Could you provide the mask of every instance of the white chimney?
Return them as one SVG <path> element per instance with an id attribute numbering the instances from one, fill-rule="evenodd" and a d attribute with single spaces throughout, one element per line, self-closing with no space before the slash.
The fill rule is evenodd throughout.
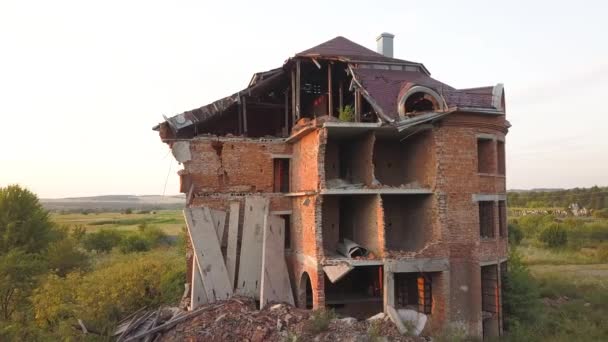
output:
<path id="1" fill-rule="evenodd" d="M 392 34 L 384 32 L 379 35 L 376 39 L 377 43 L 377 52 L 387 57 L 393 57 L 393 38 L 396 37 Z"/>

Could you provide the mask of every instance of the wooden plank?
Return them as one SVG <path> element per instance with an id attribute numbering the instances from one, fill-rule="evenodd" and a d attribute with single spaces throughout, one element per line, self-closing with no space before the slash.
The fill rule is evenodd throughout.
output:
<path id="1" fill-rule="evenodd" d="M 227 212 L 219 210 L 211 209 L 211 214 L 217 234 L 220 245 L 222 247 L 222 243 L 224 234 L 225 225 L 226 213 Z"/>
<path id="2" fill-rule="evenodd" d="M 262 252 L 264 225 L 264 220 L 268 213 L 268 199 L 260 196 L 252 196 L 245 199 L 244 217 L 240 259 L 238 275 L 237 293 L 242 295 L 259 299 L 260 285 L 260 279 L 262 267 Z"/>
<path id="3" fill-rule="evenodd" d="M 201 275 L 198 264 L 197 256 L 195 254 L 193 257 L 192 280 L 191 293 L 190 310 L 194 310 L 208 302 Z"/>
<path id="4" fill-rule="evenodd" d="M 188 228 L 194 252 L 198 260 L 197 265 L 200 272 L 207 299 L 210 302 L 229 298 L 232 294 L 232 287 L 230 283 L 217 236 L 217 232 L 214 226 L 209 208 L 189 208 L 184 210 L 184 214 Z"/>
<path id="5" fill-rule="evenodd" d="M 260 307 L 264 307 L 269 302 L 283 302 L 294 305 L 294 301 L 284 253 L 285 229 L 285 220 L 275 215 L 268 215 L 264 225 L 263 253 L 262 260 L 261 288 L 260 297 Z"/>
<path id="6" fill-rule="evenodd" d="M 323 269 L 329 280 L 333 283 L 334 283 L 340 280 L 354 268 L 352 265 L 346 264 L 341 264 L 339 265 L 332 265 L 324 266 Z"/>
<path id="7" fill-rule="evenodd" d="M 332 65 L 329 61 L 328 64 L 328 113 L 329 116 L 333 116 L 333 104 L 332 83 Z"/>
<path id="8" fill-rule="evenodd" d="M 235 283 L 236 271 L 237 249 L 238 240 L 239 220 L 239 211 L 240 207 L 239 202 L 231 202 L 230 205 L 230 213 L 229 220 L 228 237 L 226 259 L 226 264 L 230 282 L 233 287 Z"/>
<path id="9" fill-rule="evenodd" d="M 301 87 L 301 61 L 297 59 L 296 66 L 296 117 L 298 120 L 301 116 L 301 93 L 300 95 Z"/>
<path id="10" fill-rule="evenodd" d="M 244 95 L 242 98 L 242 107 L 243 119 L 244 131 L 244 135 L 247 135 L 248 126 L 247 115 L 247 113 L 246 98 Z"/>

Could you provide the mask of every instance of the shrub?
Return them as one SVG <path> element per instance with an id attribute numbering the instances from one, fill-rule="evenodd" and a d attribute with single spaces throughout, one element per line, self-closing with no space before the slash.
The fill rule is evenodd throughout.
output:
<path id="1" fill-rule="evenodd" d="M 565 246 L 568 240 L 567 236 L 567 232 L 565 228 L 561 225 L 557 223 L 553 223 L 546 226 L 540 231 L 538 239 L 549 247 L 553 248 Z"/>
<path id="2" fill-rule="evenodd" d="M 78 318 L 83 320 L 88 328 L 103 334 L 109 333 L 119 319 L 132 312 L 145 306 L 153 307 L 163 303 L 163 277 L 170 272 L 185 272 L 185 266 L 183 262 L 183 256 L 170 251 L 155 251 L 134 256 L 112 255 L 112 259 L 106 264 L 102 264 L 99 269 L 86 274 L 72 273 L 65 278 L 50 275 L 35 292 L 32 298 L 36 322 L 40 327 L 50 331 L 57 331 L 65 324 L 73 324 Z M 81 340 L 71 339 L 67 336 L 61 336 L 62 340 Z"/>
<path id="3" fill-rule="evenodd" d="M 139 234 L 130 234 L 120 241 L 119 248 L 122 253 L 141 252 L 150 250 L 151 246 L 151 243 Z"/>
<path id="4" fill-rule="evenodd" d="M 511 326 L 517 322 L 533 322 L 536 317 L 540 306 L 538 285 L 531 275 L 528 268 L 523 263 L 520 255 L 512 248 L 508 261 L 508 271 L 503 282 L 504 287 L 503 298 L 503 305 L 504 315 L 507 325 Z"/>
<path id="5" fill-rule="evenodd" d="M 312 314 L 308 323 L 308 329 L 312 334 L 317 334 L 328 329 L 330 323 L 332 319 L 336 318 L 335 312 L 331 309 L 320 309 L 318 310 L 313 310 Z"/>
<path id="6" fill-rule="evenodd" d="M 124 214 L 132 214 L 133 212 L 134 211 L 130 208 L 127 208 L 124 212 Z"/>
<path id="7" fill-rule="evenodd" d="M 49 269 L 55 271 L 60 276 L 64 276 L 75 269 L 84 270 L 88 267 L 89 263 L 88 255 L 79 249 L 78 245 L 78 241 L 70 237 L 66 237 L 50 244 L 46 254 L 46 258 Z"/>
<path id="8" fill-rule="evenodd" d="M 349 105 L 347 105 L 339 109 L 339 120 L 347 122 L 353 122 L 354 120 L 354 111 L 353 106 Z"/>
<path id="9" fill-rule="evenodd" d="M 88 234 L 84 237 L 83 241 L 83 245 L 87 250 L 92 251 L 103 252 L 107 252 L 111 251 L 114 247 L 118 245 L 121 240 L 121 236 L 119 232 L 115 230 L 111 229 L 101 229 L 100 231 L 93 233 Z"/>
<path id="10" fill-rule="evenodd" d="M 608 208 L 606 208 L 602 209 L 593 211 L 593 217 L 598 218 L 604 218 L 604 219 L 608 218 Z"/>
<path id="11" fill-rule="evenodd" d="M 508 235 L 509 243 L 510 243 L 515 246 L 519 245 L 524 236 L 524 235 L 519 225 L 514 223 L 512 223 L 508 225 Z"/>

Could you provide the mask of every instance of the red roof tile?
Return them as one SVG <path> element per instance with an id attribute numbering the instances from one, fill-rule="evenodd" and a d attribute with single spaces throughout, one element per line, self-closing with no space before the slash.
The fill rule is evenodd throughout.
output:
<path id="1" fill-rule="evenodd" d="M 418 63 L 387 57 L 363 46 L 353 42 L 343 37 L 339 36 L 330 40 L 311 48 L 296 54 L 296 57 L 312 57 L 316 56 L 323 57 L 342 57 L 351 60 L 355 60 L 375 62 L 385 62 L 408 63 L 418 64 Z"/>

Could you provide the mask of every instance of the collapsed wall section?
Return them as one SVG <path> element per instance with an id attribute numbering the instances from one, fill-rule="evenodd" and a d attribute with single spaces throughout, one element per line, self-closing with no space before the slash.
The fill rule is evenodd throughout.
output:
<path id="1" fill-rule="evenodd" d="M 199 137 L 189 141 L 189 148 L 191 156 L 190 160 L 184 162 L 184 170 L 179 173 L 182 182 L 181 191 L 187 193 L 192 185 L 195 192 L 214 193 L 235 193 L 274 192 L 273 154 L 290 155 L 292 146 L 288 144 L 282 139 L 260 139 L 213 137 Z"/>

